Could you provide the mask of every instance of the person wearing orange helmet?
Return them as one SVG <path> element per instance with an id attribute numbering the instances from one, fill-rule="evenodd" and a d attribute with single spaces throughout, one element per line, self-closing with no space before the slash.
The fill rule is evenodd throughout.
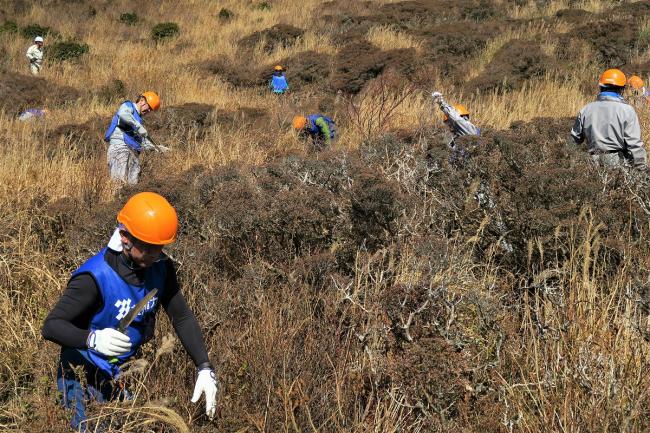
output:
<path id="1" fill-rule="evenodd" d="M 269 85 L 274 94 L 282 94 L 288 91 L 289 87 L 284 72 L 284 68 L 280 65 L 276 65 L 271 79 Z"/>
<path id="2" fill-rule="evenodd" d="M 635 106 L 640 107 L 646 105 L 649 101 L 650 93 L 646 89 L 643 79 L 636 75 L 632 75 L 628 80 L 627 85 L 630 91 L 630 97 L 631 101 Z"/>
<path id="3" fill-rule="evenodd" d="M 435 90 L 432 94 L 433 102 L 439 105 L 440 110 L 443 112 L 444 116 L 443 120 L 451 132 L 452 137 L 447 146 L 452 150 L 452 160 L 460 159 L 464 160 L 467 156 L 465 150 L 456 148 L 456 139 L 462 136 L 480 136 L 480 129 L 470 121 L 470 114 L 467 108 L 461 104 L 450 105 L 444 100 L 443 95 Z"/>
<path id="4" fill-rule="evenodd" d="M 617 69 L 609 69 L 602 73 L 598 82 L 600 92 L 596 100 L 583 107 L 578 114 L 571 131 L 571 137 L 575 143 L 579 144 L 586 141 L 588 151 L 593 162 L 597 165 L 607 167 L 623 165 L 631 165 L 638 169 L 645 170 L 647 166 L 647 156 L 641 136 L 639 119 L 634 109 L 622 96 L 627 82 L 625 74 Z"/>
<path id="5" fill-rule="evenodd" d="M 148 132 L 144 126 L 142 117 L 148 113 L 159 109 L 161 103 L 159 95 L 152 91 L 146 91 L 137 97 L 135 103 L 128 100 L 122 103 L 113 118 L 105 134 L 104 139 L 109 145 L 107 156 L 109 171 L 111 178 L 130 184 L 137 184 L 140 171 L 140 163 L 139 156 L 142 151 L 148 151 L 152 150 L 165 152 L 169 150 L 167 147 L 153 144 L 148 137 Z"/>
<path id="6" fill-rule="evenodd" d="M 301 138 L 311 139 L 314 150 L 320 150 L 331 146 L 332 142 L 336 137 L 336 123 L 330 118 L 321 114 L 312 114 L 307 116 L 299 115 L 294 116 L 292 123 L 294 130 L 296 130 Z"/>
<path id="7" fill-rule="evenodd" d="M 71 424 L 75 431 L 95 431 L 96 427 L 87 420 L 85 403 L 90 400 L 98 402 L 129 398 L 128 392 L 117 382 L 122 364 L 138 354 L 140 347 L 152 338 L 157 311 L 162 307 L 166 312 L 180 340 L 196 366 L 198 373 L 191 401 L 195 403 L 205 394 L 207 416 L 213 417 L 216 409 L 217 382 L 198 323 L 179 288 L 175 268 L 171 260 L 163 252 L 164 247 L 175 241 L 178 228 L 178 218 L 175 210 L 165 198 L 153 192 L 141 192 L 131 197 L 117 215 L 118 225 L 106 247 L 79 267 L 72 275 L 62 296 L 46 318 L 41 332 L 44 338 L 62 346 L 57 371 L 57 386 L 62 396 L 62 404 L 72 412 Z M 120 322 L 140 303 L 143 307 L 127 325 Z"/>

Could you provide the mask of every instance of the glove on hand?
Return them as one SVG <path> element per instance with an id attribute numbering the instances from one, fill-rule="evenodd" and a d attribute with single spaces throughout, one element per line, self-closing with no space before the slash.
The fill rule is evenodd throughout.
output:
<path id="1" fill-rule="evenodd" d="M 169 151 L 170 149 L 169 147 L 161 145 L 157 145 L 156 147 L 159 152 L 165 153 Z"/>
<path id="2" fill-rule="evenodd" d="M 140 125 L 137 129 L 137 132 L 140 137 L 145 138 L 148 136 L 148 132 L 147 131 L 144 127 L 145 126 Z"/>
<path id="3" fill-rule="evenodd" d="M 106 328 L 101 330 L 91 331 L 87 340 L 87 347 L 103 355 L 113 357 L 123 355 L 130 351 L 132 345 L 129 337 L 126 335 L 112 328 Z"/>
<path id="4" fill-rule="evenodd" d="M 436 91 L 433 91 L 431 95 L 433 99 L 434 102 L 439 103 L 443 101 L 443 96 L 440 92 Z"/>
<path id="5" fill-rule="evenodd" d="M 205 369 L 199 371 L 196 382 L 193 395 L 191 402 L 195 403 L 199 401 L 201 394 L 205 393 L 206 407 L 206 415 L 211 419 L 213 418 L 216 412 L 216 397 L 218 389 L 218 386 L 214 371 L 211 369 Z"/>

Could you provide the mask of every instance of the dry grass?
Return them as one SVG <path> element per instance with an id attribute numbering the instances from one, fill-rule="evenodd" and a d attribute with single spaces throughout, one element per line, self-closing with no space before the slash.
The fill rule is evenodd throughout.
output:
<path id="1" fill-rule="evenodd" d="M 523 277 L 503 270 L 497 243 L 476 262 L 491 221 L 488 210 L 478 209 L 470 191 L 463 202 L 449 203 L 448 189 L 422 181 L 430 172 L 410 171 L 423 141 L 416 141 L 408 152 L 376 169 L 391 182 L 421 201 L 412 215 L 403 214 L 397 242 L 370 253 L 359 246 L 349 278 L 329 281 L 322 293 L 295 281 L 301 274 L 262 260 L 244 265 L 241 280 L 210 281 L 215 273 L 183 267 L 199 263 L 195 251 L 174 250 L 182 265 L 187 298 L 209 333 L 209 345 L 219 366 L 225 404 L 244 402 L 222 427 L 240 426 L 242 431 L 334 431 L 357 432 L 487 431 L 485 411 L 475 422 L 471 404 L 494 405 L 493 431 L 648 431 L 648 368 L 647 313 L 631 292 L 649 266 L 647 248 L 630 239 L 621 239 L 630 258 L 613 277 L 601 255 L 606 228 L 587 207 L 571 224 L 559 226 L 549 238 L 561 239 L 563 258 L 546 255 L 541 242 L 530 241 L 530 260 L 540 259 Z M 120 0 L 95 7 L 98 13 L 91 18 L 73 5 L 57 8 L 34 3 L 15 18 L 19 25 L 34 23 L 53 27 L 66 38 L 83 39 L 92 49 L 80 63 L 46 64 L 42 75 L 53 85 L 73 86 L 86 96 L 68 107 L 54 107 L 44 122 L 19 123 L 12 112 L 0 112 L 0 318 L 0 431 L 65 431 L 67 421 L 55 402 L 53 381 L 57 350 L 39 337 L 41 323 L 63 288 L 71 270 L 89 254 L 90 244 L 73 251 L 65 222 L 59 221 L 46 207 L 65 197 L 100 209 L 121 193 L 107 178 L 104 143 L 50 140 L 47 134 L 63 124 L 81 124 L 97 115 L 108 119 L 117 106 L 94 97 L 100 87 L 118 77 L 133 97 L 145 88 L 159 91 L 165 107 L 196 101 L 228 112 L 245 106 L 271 112 L 260 129 L 227 127 L 219 122 L 170 137 L 151 134 L 175 148 L 168 156 L 146 155 L 147 172 L 157 181 L 200 165 L 206 168 L 263 166 L 278 157 L 307 151 L 287 127 L 294 112 L 315 108 L 320 97 L 318 84 L 282 102 L 262 89 L 233 87 L 196 66 L 202 61 L 218 58 L 266 66 L 308 50 L 335 56 L 340 47 L 318 21 L 321 1 L 272 0 L 270 10 L 256 9 L 257 1 L 148 2 L 137 6 L 142 25 L 130 27 L 118 23 L 119 14 L 133 10 L 132 2 Z M 512 92 L 468 95 L 439 75 L 417 88 L 381 87 L 378 79 L 337 112 L 340 137 L 335 147 L 353 152 L 385 131 L 443 129 L 428 95 L 434 88 L 443 92 L 448 101 L 468 104 L 474 121 L 483 128 L 507 129 L 513 121 L 574 116 L 591 97 L 583 94 L 579 77 L 596 76 L 598 70 L 584 51 L 566 77 L 548 74 Z M 188 399 L 194 373 L 183 351 L 169 342 L 170 353 L 145 350 L 149 366 L 131 378 L 137 398 L 127 405 L 117 403 L 97 408 L 96 418 L 120 421 L 110 431 L 214 431 Z M 444 362 L 472 365 L 493 389 L 477 389 L 453 375 L 428 378 L 433 362 L 388 331 L 396 325 L 411 339 L 425 311 L 429 326 L 443 337 L 424 347 Z M 533 24 L 497 35 L 471 62 L 467 80 L 480 74 L 498 50 L 514 38 L 533 40 L 568 30 L 566 25 Z M 281 22 L 307 30 L 295 43 L 267 53 L 258 48 L 246 53 L 237 43 L 241 38 Z M 396 384 L 404 366 L 417 365 L 419 359 L 426 371 L 410 382 L 443 384 L 439 391 L 465 393 L 448 408 L 417 400 L 408 380 Z M 424 54 L 427 44 L 395 26 L 372 26 L 365 37 L 379 49 L 412 48 Z M 409 236 L 427 225 L 449 244 L 444 264 L 418 250 Z M 431 215 L 448 205 L 451 219 L 481 213 L 475 234 L 462 237 L 457 226 L 445 234 Z M 6 53 L 5 69 L 26 73 L 24 51 L 29 42 L 17 35 L 1 35 L 0 44 Z M 570 3 L 563 0 L 508 7 L 510 18 L 550 17 Z M 149 37 L 152 24 L 175 20 L 182 30 L 179 38 L 156 46 Z M 606 10 L 612 2 L 590 0 L 577 5 L 594 13 Z M 650 109 L 639 108 L 644 138 L 649 141 Z M 493 319 L 509 331 L 506 343 L 487 324 Z M 216 17 L 222 6 L 234 12 L 234 19 L 222 22 Z M 407 290 L 402 299 L 387 301 L 395 287 Z M 80 157 L 80 145 L 95 149 L 94 157 Z M 326 253 L 336 254 L 344 245 L 335 244 Z M 544 51 L 550 55 L 557 48 L 548 42 Z M 636 60 L 647 61 L 649 52 L 640 52 Z M 310 185 L 307 168 L 300 182 Z M 418 290 L 431 296 L 411 299 Z M 491 315 L 480 308 L 498 305 Z M 442 406 L 443 397 L 426 395 Z M 495 401 L 480 400 L 492 391 Z M 633 229 L 645 234 L 647 223 Z M 163 322 L 161 336 L 172 329 Z M 262 277 L 249 276 L 258 266 Z M 357 127 L 350 113 L 358 112 Z M 337 212 L 349 211 L 338 202 Z"/>
<path id="2" fill-rule="evenodd" d="M 421 51 L 422 47 L 421 42 L 408 34 L 400 31 L 390 26 L 375 26 L 370 29 L 367 34 L 367 40 L 383 50 L 397 49 L 414 48 L 418 51 Z"/>

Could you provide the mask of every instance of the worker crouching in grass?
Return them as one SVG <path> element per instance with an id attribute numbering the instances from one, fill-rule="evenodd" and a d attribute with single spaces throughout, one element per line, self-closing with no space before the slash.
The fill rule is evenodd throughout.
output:
<path id="1" fill-rule="evenodd" d="M 311 141 L 311 150 L 319 151 L 331 147 L 332 143 L 336 138 L 336 131 L 335 122 L 328 117 L 321 114 L 311 114 L 313 115 L 301 116 L 299 115 L 294 117 L 292 123 L 293 128 L 298 132 L 299 138 Z"/>
<path id="2" fill-rule="evenodd" d="M 635 110 L 622 96 L 627 82 L 625 74 L 617 69 L 609 69 L 602 73 L 598 83 L 600 92 L 595 101 L 591 102 L 581 109 L 575 121 L 570 134 L 576 145 L 586 141 L 588 151 L 594 164 L 604 167 L 631 166 L 640 170 L 647 170 L 647 157 L 641 137 L 640 123 Z"/>
<path id="3" fill-rule="evenodd" d="M 141 168 L 140 155 L 142 151 L 160 151 L 165 152 L 169 150 L 166 146 L 155 146 L 149 138 L 148 133 L 143 124 L 143 116 L 160 108 L 161 101 L 157 93 L 150 90 L 139 95 L 135 102 L 129 101 L 123 102 L 114 116 L 105 134 L 104 140 L 109 143 L 107 154 L 110 178 L 129 184 L 137 184 Z"/>
<path id="4" fill-rule="evenodd" d="M 196 318 L 189 308 L 177 282 L 176 272 L 171 260 L 163 253 L 163 247 L 175 241 L 178 225 L 176 210 L 161 196 L 151 192 L 142 192 L 130 198 L 117 216 L 118 226 L 106 247 L 87 261 L 73 273 L 61 298 L 46 318 L 42 331 L 44 338 L 62 346 L 57 372 L 57 387 L 62 396 L 64 406 L 72 411 L 71 425 L 77 432 L 100 431 L 100 427 L 89 425 L 86 415 L 86 402 L 93 401 L 100 403 L 118 399 L 129 399 L 128 391 L 119 386 L 120 365 L 138 354 L 140 347 L 153 337 L 156 314 L 160 306 L 164 308 L 180 340 L 194 362 L 198 371 L 192 402 L 196 402 L 205 393 L 207 415 L 213 418 L 216 408 L 217 381 Z"/>

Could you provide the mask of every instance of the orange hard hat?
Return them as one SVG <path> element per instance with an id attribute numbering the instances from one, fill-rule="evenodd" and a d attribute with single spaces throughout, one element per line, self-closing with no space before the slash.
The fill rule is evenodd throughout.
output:
<path id="1" fill-rule="evenodd" d="M 282 71 L 285 69 L 280 65 L 276 65 L 274 68 L 275 71 Z"/>
<path id="2" fill-rule="evenodd" d="M 122 224 L 131 235 L 144 242 L 157 245 L 166 245 L 175 241 L 178 225 L 178 218 L 175 210 L 167 200 L 159 194 L 151 192 L 141 192 L 131 197 L 117 215 L 117 221 Z"/>
<path id="3" fill-rule="evenodd" d="M 617 69 L 609 69 L 601 74 L 598 84 L 601 86 L 611 85 L 620 87 L 624 87 L 626 83 L 626 76 L 621 70 Z"/>
<path id="4" fill-rule="evenodd" d="M 644 82 L 643 81 L 639 76 L 635 75 L 633 75 L 628 79 L 628 83 L 632 88 L 636 90 L 640 89 L 644 86 Z"/>
<path id="5" fill-rule="evenodd" d="M 161 104 L 159 95 L 155 92 L 151 91 L 147 91 L 142 93 L 142 97 L 144 97 L 151 109 L 151 110 L 155 111 L 159 109 L 160 105 Z"/>
<path id="6" fill-rule="evenodd" d="M 307 124 L 307 119 L 306 117 L 297 115 L 293 119 L 292 124 L 294 129 L 299 130 L 303 129 Z"/>
<path id="7" fill-rule="evenodd" d="M 459 104 L 452 104 L 453 108 L 457 111 L 459 115 L 464 116 L 469 116 L 470 114 L 468 110 L 465 105 Z M 448 120 L 448 116 L 446 115 L 445 115 L 443 120 L 446 121 Z"/>

